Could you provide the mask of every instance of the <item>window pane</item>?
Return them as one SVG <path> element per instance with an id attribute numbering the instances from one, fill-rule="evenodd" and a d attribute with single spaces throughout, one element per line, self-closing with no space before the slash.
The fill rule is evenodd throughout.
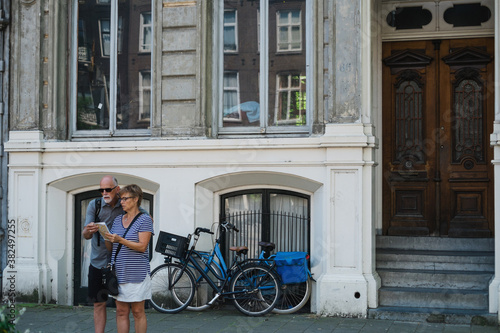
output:
<path id="1" fill-rule="evenodd" d="M 250 3 L 231 0 L 224 0 L 224 43 L 223 47 L 224 53 L 224 85 L 223 127 L 246 126 L 260 126 L 259 83 L 259 72 L 260 66 L 258 36 L 258 5 L 248 5 Z"/>
<path id="2" fill-rule="evenodd" d="M 239 233 L 228 233 L 229 238 L 226 239 L 227 247 L 231 246 L 240 245 L 239 242 L 249 247 L 249 257 L 254 258 L 258 257 L 260 249 L 258 242 L 262 240 L 262 202 L 263 202 L 261 193 L 251 193 L 230 197 L 229 197 L 224 200 L 225 220 L 234 225 L 239 229 Z"/>
<path id="3" fill-rule="evenodd" d="M 278 46 L 279 50 L 287 50 L 288 48 L 289 43 L 288 36 L 288 28 L 286 27 L 280 27 L 279 30 L 279 37 Z"/>
<path id="4" fill-rule="evenodd" d="M 308 199 L 292 195 L 272 193 L 270 196 L 270 226 L 271 234 L 270 239 L 274 241 L 278 250 L 282 251 L 306 251 L 309 247 L 308 237 L 309 231 L 309 218 Z"/>
<path id="5" fill-rule="evenodd" d="M 78 48 L 77 97 L 77 130 L 84 130 L 109 129 L 109 118 L 110 102 L 109 95 L 110 61 L 109 57 L 110 47 L 110 15 L 111 11 L 109 5 L 96 5 L 90 2 L 79 2 L 78 11 Z"/>
<path id="6" fill-rule="evenodd" d="M 151 106 L 151 72 L 141 72 L 140 78 L 139 76 L 140 92 L 139 115 L 139 121 L 145 121 L 150 122 Z"/>
<path id="7" fill-rule="evenodd" d="M 269 84 L 269 107 L 268 126 L 301 126 L 306 125 L 306 81 L 306 50 L 304 41 L 305 29 L 306 0 L 295 0 L 283 2 L 269 2 L 269 9 L 269 72 L 268 76 Z"/>
<path id="8" fill-rule="evenodd" d="M 224 27 L 224 51 L 236 51 L 236 41 L 235 28 L 234 26 L 230 26 L 228 27 Z"/>
<path id="9" fill-rule="evenodd" d="M 292 11 L 291 12 L 291 23 L 294 24 L 300 24 L 300 11 L 298 10 L 294 10 Z"/>
<path id="10" fill-rule="evenodd" d="M 143 12 L 145 13 L 141 13 L 141 31 L 140 29 L 141 34 L 140 39 L 139 50 L 142 52 L 150 52 L 151 50 L 152 34 L 152 30 L 151 13 L 149 12 Z"/>
<path id="11" fill-rule="evenodd" d="M 118 29 L 121 33 L 117 42 L 122 45 L 122 49 L 117 56 L 117 100 L 116 125 L 117 129 L 146 129 L 150 127 L 149 117 L 150 97 L 151 99 L 150 88 L 145 86 L 149 79 L 143 80 L 141 73 L 151 73 L 151 57 L 150 53 L 144 53 L 139 46 L 141 35 L 146 31 L 145 23 L 151 11 L 151 1 L 145 0 L 140 2 L 124 1 L 120 1 L 118 8 L 119 24 Z M 146 43 L 149 37 L 149 33 L 144 33 L 144 42 Z"/>
<path id="12" fill-rule="evenodd" d="M 241 117 L 241 112 L 239 107 L 238 92 L 238 74 L 233 72 L 226 72 L 224 75 L 224 89 L 223 100 L 224 116 L 224 120 L 229 122 L 232 121 L 238 121 Z"/>
<path id="13" fill-rule="evenodd" d="M 224 23 L 228 24 L 231 23 L 235 23 L 236 21 L 236 11 L 234 10 L 228 10 L 224 12 Z"/>

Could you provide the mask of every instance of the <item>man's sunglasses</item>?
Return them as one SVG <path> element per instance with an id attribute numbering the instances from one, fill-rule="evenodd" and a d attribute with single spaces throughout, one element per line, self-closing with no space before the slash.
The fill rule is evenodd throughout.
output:
<path id="1" fill-rule="evenodd" d="M 110 192 L 114 190 L 117 186 L 116 186 L 112 188 L 100 188 L 99 190 L 101 193 L 106 192 L 110 193 Z"/>

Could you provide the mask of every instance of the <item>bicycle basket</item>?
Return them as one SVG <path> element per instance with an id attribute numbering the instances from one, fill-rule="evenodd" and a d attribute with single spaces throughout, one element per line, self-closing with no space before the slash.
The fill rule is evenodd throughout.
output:
<path id="1" fill-rule="evenodd" d="M 276 256 L 274 260 L 276 265 L 276 269 L 278 273 L 281 277 L 283 284 L 288 284 L 305 282 L 308 278 L 307 259 L 306 261 L 307 253 L 305 252 L 277 252 Z"/>
<path id="2" fill-rule="evenodd" d="M 186 256 L 188 248 L 190 242 L 190 238 L 183 237 L 178 235 L 172 234 L 166 232 L 160 231 L 157 243 L 155 249 L 155 251 L 163 254 L 164 255 L 182 259 Z"/>

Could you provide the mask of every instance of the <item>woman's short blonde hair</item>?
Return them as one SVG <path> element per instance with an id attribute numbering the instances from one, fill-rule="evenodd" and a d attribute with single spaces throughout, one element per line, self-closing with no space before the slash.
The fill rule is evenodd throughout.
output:
<path id="1" fill-rule="evenodd" d="M 137 205 L 138 206 L 140 206 L 142 201 L 143 196 L 143 192 L 141 188 L 137 185 L 135 184 L 131 184 L 125 186 L 120 189 L 119 194 L 120 197 L 124 196 L 124 194 L 129 193 L 131 197 L 138 198 Z"/>

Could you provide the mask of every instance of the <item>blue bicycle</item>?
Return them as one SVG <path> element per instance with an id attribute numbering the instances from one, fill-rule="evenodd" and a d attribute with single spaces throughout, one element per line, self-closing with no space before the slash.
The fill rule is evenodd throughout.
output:
<path id="1" fill-rule="evenodd" d="M 246 255 L 248 251 L 248 247 L 233 247 L 229 249 L 237 253 L 230 267 L 226 267 L 219 248 L 220 236 L 211 255 L 194 250 L 201 233 L 214 234 L 207 228 L 197 228 L 193 234 L 186 237 L 160 232 L 160 236 L 155 250 L 165 255 L 165 263 L 154 269 L 151 274 L 152 288 L 152 296 L 150 303 L 157 311 L 165 313 L 177 313 L 189 307 L 193 309 L 201 307 L 211 306 L 221 298 L 226 297 L 233 301 L 236 308 L 245 315 L 256 316 L 267 314 L 275 307 L 280 295 L 280 279 L 272 269 L 261 264 L 247 260 L 241 260 L 241 256 Z M 238 230 L 233 226 L 226 222 L 220 225 L 224 230 Z M 221 266 L 212 260 L 216 255 L 220 256 Z M 203 280 L 209 288 L 203 289 L 201 284 Z M 177 263 L 171 258 L 178 258 Z"/>

